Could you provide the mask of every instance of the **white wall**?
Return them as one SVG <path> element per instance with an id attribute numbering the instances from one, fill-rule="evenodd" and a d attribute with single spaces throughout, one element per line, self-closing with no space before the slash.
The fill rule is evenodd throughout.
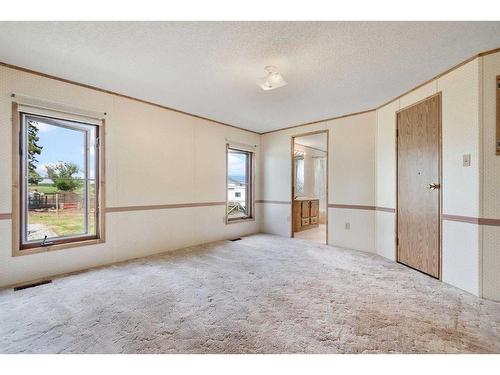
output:
<path id="1" fill-rule="evenodd" d="M 264 232 L 287 236 L 291 236 L 291 205 L 291 137 L 313 131 L 329 129 L 329 153 L 328 157 L 329 179 L 328 204 L 340 204 L 374 206 L 375 162 L 375 111 L 290 129 L 264 134 L 261 139 L 262 153 L 262 179 L 263 183 L 262 198 L 270 203 L 262 203 L 263 209 L 262 228 Z M 374 251 L 374 211 L 369 209 L 351 209 L 330 207 L 328 214 L 329 245 L 353 248 L 368 251 Z M 345 229 L 345 222 L 350 223 L 350 230 Z"/>
<path id="2" fill-rule="evenodd" d="M 396 149 L 395 144 L 396 112 L 399 108 L 399 99 L 383 107 L 376 111 L 376 129 L 376 182 L 375 186 L 376 194 L 376 206 L 392 209 L 396 208 Z M 375 226 L 376 252 L 381 255 L 391 260 L 396 261 L 395 235 L 395 213 L 384 211 L 376 211 L 375 216 Z"/>
<path id="3" fill-rule="evenodd" d="M 500 75 L 500 53 L 486 55 L 481 59 L 483 76 L 482 87 L 482 113 L 483 123 L 482 156 L 483 165 L 481 178 L 482 188 L 482 198 L 481 217 L 486 218 L 500 219 L 500 156 L 495 155 L 496 99 L 496 76 Z M 482 230 L 482 260 L 481 258 L 483 297 L 492 299 L 500 300 L 500 226 L 483 225 Z"/>
<path id="4" fill-rule="evenodd" d="M 74 107 L 106 113 L 106 207 L 115 207 L 225 201 L 226 138 L 236 142 L 260 145 L 259 135 L 117 96 L 0 66 L 0 214 L 11 213 L 11 139 L 11 93 L 15 92 Z M 0 286 L 7 285 L 77 270 L 221 239 L 230 238 L 259 231 L 259 205 L 257 205 L 256 221 L 226 225 L 223 220 L 225 209 L 224 205 L 202 207 L 106 213 L 106 243 L 99 245 L 81 247 L 18 257 L 11 257 L 11 220 L 0 220 Z M 257 146 L 256 196 L 259 200 L 259 150 Z"/>
<path id="5" fill-rule="evenodd" d="M 329 124 L 332 134 L 330 138 L 329 181 L 329 204 L 336 204 L 373 207 L 375 202 L 375 147 L 376 113 L 372 111 L 367 113 L 334 120 Z M 375 211 L 371 209 L 334 208 L 329 207 L 329 241 L 331 245 L 361 250 L 371 252 L 375 252 L 375 244 L 374 225 Z M 350 223 L 350 230 L 346 229 L 345 223 Z"/>
<path id="6" fill-rule="evenodd" d="M 376 206 L 395 208 L 396 192 L 396 170 L 395 133 L 396 111 L 415 103 L 438 92 L 442 92 L 442 122 L 443 214 L 473 217 L 479 217 L 480 126 L 479 95 L 480 77 L 479 58 L 470 62 L 392 102 L 377 110 L 377 127 Z M 443 220 L 443 231 L 442 280 L 476 295 L 480 295 L 480 273 L 479 264 L 480 257 L 479 226 L 475 224 Z M 395 231 L 395 213 L 378 211 L 376 215 L 376 233 L 377 253 L 395 261 L 394 235 Z M 471 154 L 471 167 L 462 167 L 462 158 L 463 154 Z"/>

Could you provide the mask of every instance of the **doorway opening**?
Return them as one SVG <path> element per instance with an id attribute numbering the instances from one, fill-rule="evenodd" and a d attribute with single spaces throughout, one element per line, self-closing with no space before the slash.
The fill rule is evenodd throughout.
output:
<path id="1" fill-rule="evenodd" d="M 328 209 L 327 205 L 328 189 L 328 130 L 321 131 L 292 136 L 292 206 L 291 231 L 292 237 L 304 239 L 325 244 L 328 244 Z"/>

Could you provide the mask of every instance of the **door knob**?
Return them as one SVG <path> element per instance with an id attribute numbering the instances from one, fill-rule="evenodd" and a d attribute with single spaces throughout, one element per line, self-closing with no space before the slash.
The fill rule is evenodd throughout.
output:
<path id="1" fill-rule="evenodd" d="M 427 188 L 431 190 L 439 189 L 440 188 L 440 184 L 435 183 L 431 183 L 427 185 Z"/>

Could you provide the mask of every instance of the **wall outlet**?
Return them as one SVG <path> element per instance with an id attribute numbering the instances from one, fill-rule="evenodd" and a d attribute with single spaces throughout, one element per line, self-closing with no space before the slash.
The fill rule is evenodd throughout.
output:
<path id="1" fill-rule="evenodd" d="M 463 166 L 466 167 L 470 167 L 471 165 L 471 155 L 469 154 L 464 154 L 463 157 Z"/>
<path id="2" fill-rule="evenodd" d="M 345 228 L 346 230 L 350 230 L 350 223 L 348 222 L 345 223 Z"/>

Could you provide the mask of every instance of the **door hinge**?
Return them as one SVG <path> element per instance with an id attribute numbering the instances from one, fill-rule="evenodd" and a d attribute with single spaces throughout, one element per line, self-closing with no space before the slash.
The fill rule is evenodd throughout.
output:
<path id="1" fill-rule="evenodd" d="M 95 148 L 98 148 L 100 145 L 100 137 L 97 137 L 95 143 Z"/>
<path id="2" fill-rule="evenodd" d="M 396 246 L 400 245 L 399 244 L 399 239 L 400 238 L 396 237 Z"/>
<path id="3" fill-rule="evenodd" d="M 399 135 L 399 131 L 400 130 L 396 129 L 396 137 L 400 136 Z"/>

